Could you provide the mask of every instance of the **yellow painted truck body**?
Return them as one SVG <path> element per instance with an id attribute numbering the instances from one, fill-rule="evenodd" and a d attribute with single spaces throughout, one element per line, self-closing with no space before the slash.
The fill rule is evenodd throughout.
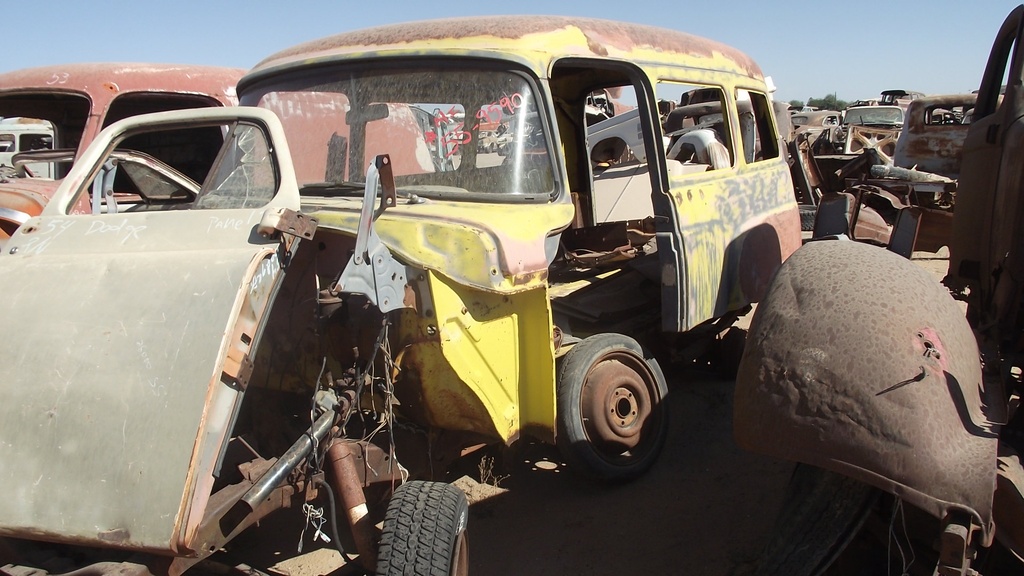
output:
<path id="1" fill-rule="evenodd" d="M 0 423 L 16 441 L 0 441 L 0 475 L 15 497 L 0 505 L 0 538 L 80 545 L 98 551 L 87 560 L 113 570 L 124 564 L 105 550 L 130 550 L 173 558 L 146 563 L 147 570 L 178 575 L 272 511 L 312 502 L 332 487 L 364 567 L 386 573 L 397 564 L 393 526 L 422 493 L 430 505 L 455 510 L 459 520 L 447 533 L 431 566 L 464 566 L 465 498 L 428 482 L 472 446 L 511 444 L 525 436 L 559 444 L 572 468 L 604 479 L 633 479 L 654 463 L 667 436 L 667 383 L 655 355 L 714 339 L 758 300 L 781 262 L 800 244 L 798 214 L 766 83 L 755 63 L 735 49 L 694 36 L 635 24 L 552 17 L 496 17 L 403 24 L 342 34 L 283 51 L 262 61 L 238 83 L 238 108 L 143 115 L 113 123 L 85 150 L 44 210 L 15 231 L 0 257 L 0 282 L 7 306 L 5 330 L 19 341 L 0 350 L 0 396 Z"/>

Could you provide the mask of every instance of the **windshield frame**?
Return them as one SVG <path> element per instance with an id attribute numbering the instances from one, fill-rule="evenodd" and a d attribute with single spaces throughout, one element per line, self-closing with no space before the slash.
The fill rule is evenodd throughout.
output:
<path id="1" fill-rule="evenodd" d="M 514 61 L 495 58 L 439 56 L 435 54 L 421 57 L 397 56 L 393 57 L 379 56 L 364 58 L 347 58 L 307 65 L 286 67 L 246 84 L 239 94 L 239 105 L 273 109 L 261 102 L 268 94 L 298 90 L 303 86 L 325 86 L 346 77 L 367 74 L 374 76 L 430 71 L 436 74 L 445 72 L 506 74 L 510 79 L 516 77 L 523 82 L 523 87 L 531 91 L 532 100 L 530 109 L 526 113 L 544 142 L 528 155 L 532 160 L 543 158 L 538 165 L 551 171 L 544 175 L 548 190 L 542 191 L 483 192 L 441 185 L 411 184 L 402 180 L 411 176 L 396 175 L 397 192 L 429 199 L 495 203 L 548 203 L 560 198 L 564 192 L 563 176 L 564 170 L 557 152 L 558 134 L 551 119 L 550 97 L 543 82 L 525 66 Z M 329 183 L 307 182 L 299 182 L 300 188 L 310 189 Z M 484 129 L 476 127 L 475 133 L 482 146 Z M 336 190 L 335 194 L 358 196 L 359 192 L 353 189 L 350 194 Z M 303 147 L 300 143 L 292 142 L 290 147 L 297 152 Z M 282 122 L 288 132 L 288 118 L 282 118 Z M 342 190 L 352 182 L 340 182 Z M 409 108 L 414 104 L 422 104 L 426 102 L 408 102 Z M 475 148 L 470 157 L 479 158 Z M 368 164 L 373 158 L 366 157 L 363 164 Z M 487 168 L 476 164 L 475 169 Z"/>
<path id="2" fill-rule="evenodd" d="M 898 127 L 903 125 L 906 121 L 906 113 L 902 108 L 895 106 L 855 106 L 847 109 L 843 119 L 843 125 L 874 126 L 891 126 Z M 884 114 L 892 116 L 899 115 L 899 121 L 887 120 L 881 116 Z M 867 112 L 868 120 L 881 120 L 879 121 L 864 121 L 864 116 L 863 112 Z M 859 122 L 851 122 L 851 116 L 857 115 Z"/>

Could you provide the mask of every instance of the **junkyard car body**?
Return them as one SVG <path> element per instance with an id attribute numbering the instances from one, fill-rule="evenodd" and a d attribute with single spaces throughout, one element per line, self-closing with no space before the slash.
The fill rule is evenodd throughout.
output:
<path id="1" fill-rule="evenodd" d="M 3 481 L 16 496 L 0 503 L 0 533 L 11 537 L 144 551 L 176 557 L 168 571 L 178 574 L 268 511 L 309 497 L 325 454 L 328 481 L 343 498 L 364 493 L 374 522 L 350 518 L 358 552 L 372 564 L 376 544 L 359 538 L 375 531 L 375 487 L 387 494 L 406 479 L 436 477 L 463 448 L 482 442 L 511 443 L 524 435 L 555 442 L 608 477 L 631 478 L 651 465 L 664 438 L 664 379 L 655 359 L 633 339 L 652 346 L 664 333 L 715 335 L 762 295 L 772 275 L 800 242 L 796 207 L 764 81 L 754 61 L 730 47 L 680 33 L 614 21 L 512 16 L 404 24 L 342 34 L 284 51 L 260 63 L 239 84 L 240 108 L 141 116 L 112 125 L 80 158 L 50 204 L 15 233 L 0 260 L 0 289 L 8 298 L 8 325 L 20 338 L 0 353 L 0 421 L 11 432 L 0 445 Z M 667 159 L 653 86 L 659 82 L 712 90 L 720 100 L 726 164 L 713 168 L 695 158 Z M 585 120 L 589 94 L 626 87 L 635 95 L 635 129 L 644 143 L 633 163 L 594 168 Z M 136 154 L 132 144 L 165 132 L 223 134 L 224 146 L 205 157 L 197 145 Z M 596 431 L 578 420 L 594 407 L 565 387 L 581 368 L 579 386 L 601 380 L 594 405 L 622 411 L 622 421 Z M 511 136 L 499 155 L 479 135 L 498 126 Z M 74 298 L 53 298 L 45 288 L 63 286 L 73 278 Z M 183 160 L 201 164 L 208 176 L 184 178 Z M 749 101 L 751 113 L 741 124 L 736 99 Z M 337 471 L 359 456 L 351 477 Z M 91 214 L 74 213 L 92 194 Z M 595 354 L 596 377 L 581 352 Z"/>
<path id="2" fill-rule="evenodd" d="M 955 179 L 959 178 L 962 149 L 969 125 L 976 98 L 974 94 L 927 96 L 913 100 L 907 108 L 901 134 L 896 144 L 893 160 L 896 166 L 910 168 Z"/>
<path id="3" fill-rule="evenodd" d="M 13 159 L 0 155 L 0 164 L 7 168 L 0 181 L 0 242 L 29 217 L 37 215 L 56 189 L 58 180 L 66 175 L 72 163 L 103 128 L 117 120 L 142 113 L 191 108 L 233 105 L 238 102 L 233 89 L 244 70 L 208 66 L 126 63 L 91 63 L 50 66 L 19 70 L 0 74 L 0 117 L 32 119 L 43 123 L 52 135 L 48 148 L 53 153 L 23 160 L 24 167 L 15 166 Z M 88 204 L 74 208 L 80 212 L 88 212 Z"/>
<path id="4" fill-rule="evenodd" d="M 900 89 L 882 90 L 879 98 L 878 103 L 882 105 L 895 105 L 905 109 L 915 100 L 925 96 L 922 92 L 908 91 Z"/>
<path id="5" fill-rule="evenodd" d="M 796 134 L 808 133 L 808 138 L 813 138 L 824 131 L 839 127 L 841 123 L 841 113 L 837 111 L 826 110 L 822 111 L 801 112 L 791 115 L 790 119 Z"/>
<path id="6" fill-rule="evenodd" d="M 1011 12 L 997 34 L 969 125 L 953 125 L 966 130 L 951 237 L 948 274 L 942 287 L 928 271 L 887 251 L 852 242 L 826 241 L 808 243 L 784 264 L 755 317 L 737 381 L 735 427 L 737 441 L 747 448 L 830 470 L 878 488 L 930 514 L 932 531 L 909 535 L 924 542 L 913 553 L 926 553 L 937 565 L 935 574 L 1019 573 L 1024 552 L 1024 472 L 1020 461 L 1022 414 L 1017 408 L 1021 387 L 1021 303 L 1024 260 L 1020 248 L 1024 182 L 1018 165 L 1024 133 L 1021 81 L 1024 76 L 1024 4 Z M 972 107 L 971 97 L 917 98 L 909 108 L 917 115 L 938 106 L 948 109 Z M 851 535 L 837 533 L 819 545 L 843 547 Z M 805 499 L 820 493 L 804 485 Z M 1002 547 L 983 553 L 997 538 Z M 967 303 L 967 317 L 953 296 Z M 933 556 L 932 542 L 939 543 L 938 557 Z M 937 149 L 935 161 L 948 161 Z M 1006 94 L 999 98 L 1005 77 Z"/>
<path id="7" fill-rule="evenodd" d="M 904 120 L 905 110 L 898 106 L 883 106 L 857 106 L 851 107 L 844 111 L 842 121 L 843 151 L 847 154 L 861 153 L 866 148 L 874 149 L 887 160 L 891 162 Z"/>

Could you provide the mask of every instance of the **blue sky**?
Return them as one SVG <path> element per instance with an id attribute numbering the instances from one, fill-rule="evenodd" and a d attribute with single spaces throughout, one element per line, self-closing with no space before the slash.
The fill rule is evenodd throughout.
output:
<path id="1" fill-rule="evenodd" d="M 8 49 L 0 52 L 0 72 L 39 65 L 95 61 L 123 61 L 207 64 L 249 68 L 267 55 L 298 43 L 353 29 L 403 21 L 486 14 L 554 14 L 601 17 L 650 24 L 692 33 L 733 45 L 753 57 L 776 82 L 778 100 L 801 100 L 833 93 L 845 101 L 877 96 L 880 90 L 898 88 L 934 94 L 976 90 L 994 35 L 1006 15 L 1020 1 L 978 0 L 966 3 L 943 0 L 892 0 L 888 2 L 831 1 L 778 3 L 765 0 L 622 0 L 562 1 L 517 0 L 513 2 L 392 0 L 384 2 L 250 0 L 246 1 L 188 0 L 155 3 L 117 0 L 10 2 L 4 4 L 4 35 Z"/>

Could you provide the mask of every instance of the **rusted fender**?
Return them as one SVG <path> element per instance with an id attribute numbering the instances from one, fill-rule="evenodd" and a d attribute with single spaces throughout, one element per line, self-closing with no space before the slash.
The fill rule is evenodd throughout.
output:
<path id="1" fill-rule="evenodd" d="M 883 489 L 942 519 L 950 510 L 965 510 L 981 526 L 986 546 L 993 537 L 992 513 L 998 426 L 992 423 L 993 410 L 1004 402 L 996 391 L 984 389 L 976 340 L 959 306 L 933 275 L 911 262 L 887 250 L 855 242 L 835 240 L 808 243 L 784 262 L 765 299 L 758 305 L 739 370 L 736 387 L 734 425 L 737 443 L 743 448 L 832 470 Z"/>

